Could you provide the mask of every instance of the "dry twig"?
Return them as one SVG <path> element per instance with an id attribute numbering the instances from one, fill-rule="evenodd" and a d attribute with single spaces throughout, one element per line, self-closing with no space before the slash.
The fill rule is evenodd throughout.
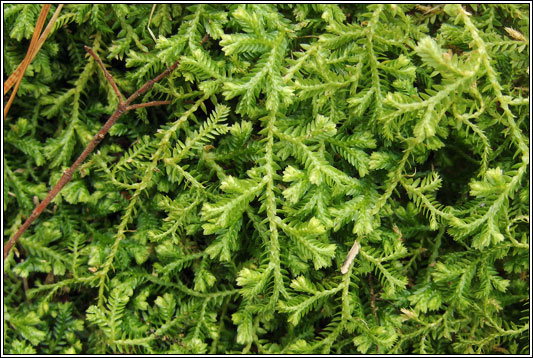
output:
<path id="1" fill-rule="evenodd" d="M 10 239 L 4 247 L 4 259 L 7 257 L 11 248 L 31 224 L 42 212 L 61 190 L 72 178 L 73 174 L 76 170 L 84 161 L 87 157 L 101 141 L 120 116 L 133 109 L 167 104 L 171 101 L 154 101 L 145 103 L 130 105 L 135 99 L 147 91 L 157 82 L 173 71 L 179 65 L 179 60 L 155 78 L 147 82 L 138 90 L 125 100 L 110 74 L 105 68 L 102 62 L 96 53 L 90 48 L 85 46 L 86 51 L 92 56 L 99 65 L 104 73 L 106 78 L 110 83 L 119 99 L 118 107 L 115 111 L 87 146 L 71 167 L 65 171 L 60 179 L 42 202 L 35 208 L 30 216 L 19 229 Z"/>

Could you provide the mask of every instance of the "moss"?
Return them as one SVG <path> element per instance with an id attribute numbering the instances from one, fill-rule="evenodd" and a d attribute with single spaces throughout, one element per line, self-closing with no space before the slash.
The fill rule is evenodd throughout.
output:
<path id="1" fill-rule="evenodd" d="M 248 353 L 529 354 L 529 293 L 527 284 L 529 268 L 529 122 L 528 41 L 529 13 L 528 5 L 342 5 L 178 5 L 68 4 L 61 10 L 56 26 L 27 72 L 4 124 L 4 242 L 14 233 L 102 125 L 117 107 L 118 98 L 99 68 L 85 53 L 84 45 L 96 50 L 125 96 L 179 60 L 179 67 L 135 102 L 170 101 L 167 105 L 137 109 L 122 117 L 57 198 L 21 238 L 4 263 L 5 353 L 18 353 Z M 5 4 L 5 71 L 11 73 L 24 56 L 41 5 Z M 343 265 L 355 240 L 358 253 Z"/>

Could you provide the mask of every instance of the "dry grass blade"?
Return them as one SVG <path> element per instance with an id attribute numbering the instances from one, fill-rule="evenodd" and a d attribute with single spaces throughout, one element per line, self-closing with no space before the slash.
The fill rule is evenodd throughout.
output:
<path id="1" fill-rule="evenodd" d="M 154 4 L 151 11 L 149 19 L 147 26 L 147 28 L 150 34 L 154 41 L 154 43 L 157 43 L 155 36 L 150 28 L 150 26 L 152 19 L 153 14 L 157 4 Z"/>
<path id="2" fill-rule="evenodd" d="M 24 72 L 27 67 L 31 61 L 32 55 L 37 44 L 41 33 L 42 28 L 51 5 L 45 4 L 42 8 L 38 20 L 37 20 L 29 47 L 25 57 L 21 63 L 14 72 L 8 79 L 4 84 L 4 96 L 8 92 L 10 88 L 22 78 Z"/>
<path id="3" fill-rule="evenodd" d="M 351 264 L 359 252 L 360 246 L 358 242 L 354 240 L 354 243 L 348 254 L 346 259 L 342 267 L 341 268 L 341 272 L 342 274 L 346 274 Z"/>
<path id="4" fill-rule="evenodd" d="M 13 73 L 4 84 L 4 94 L 5 96 L 15 83 L 15 88 L 4 110 L 4 119 L 6 118 L 7 114 L 17 92 L 25 72 L 27 68 L 34 58 L 42 46 L 52 29 L 56 21 L 63 6 L 63 4 L 59 4 L 43 33 L 39 36 L 45 20 L 51 5 L 44 5 L 35 27 L 31 42 L 26 56 Z"/>

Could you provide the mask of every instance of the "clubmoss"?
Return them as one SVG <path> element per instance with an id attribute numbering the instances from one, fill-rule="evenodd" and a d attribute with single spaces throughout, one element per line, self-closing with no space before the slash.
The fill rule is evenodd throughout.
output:
<path id="1" fill-rule="evenodd" d="M 338 353 L 529 354 L 529 8 L 527 4 L 425 5 L 303 4 L 293 5 L 65 4 L 49 37 L 27 70 L 4 124 L 4 243 L 11 237 L 118 106 L 119 99 L 95 61 L 85 54 L 84 46 L 90 46 L 100 56 L 122 92 L 129 94 L 179 60 L 179 67 L 142 96 L 142 101 L 171 101 L 168 105 L 137 109 L 123 115 L 56 198 L 19 241 L 4 262 L 4 353 Z M 4 74 L 11 74 L 24 56 L 42 5 L 4 4 Z M 344 275 L 340 270 L 355 240 L 359 249 Z"/>

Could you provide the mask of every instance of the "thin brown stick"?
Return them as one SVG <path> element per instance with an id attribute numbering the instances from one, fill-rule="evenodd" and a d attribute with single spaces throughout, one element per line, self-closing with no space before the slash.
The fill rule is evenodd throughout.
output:
<path id="1" fill-rule="evenodd" d="M 35 208 L 30 216 L 19 229 L 10 239 L 4 247 L 4 259 L 8 256 L 9 252 L 12 247 L 31 224 L 42 212 L 46 207 L 57 195 L 60 191 L 72 178 L 73 174 L 76 170 L 84 161 L 87 157 L 102 140 L 105 135 L 121 115 L 132 109 L 158 105 L 169 104 L 169 101 L 156 101 L 133 105 L 129 105 L 133 100 L 144 93 L 156 83 L 175 69 L 179 65 L 179 60 L 169 68 L 155 78 L 149 81 L 127 99 L 124 103 L 120 103 L 115 111 L 95 136 L 70 168 L 63 172 L 62 176 L 43 201 Z M 86 47 L 89 54 L 94 57 L 97 62 L 101 62 L 97 55 L 90 48 Z"/>
<path id="2" fill-rule="evenodd" d="M 162 73 L 155 78 L 147 82 L 139 89 L 134 93 L 125 101 L 125 105 L 127 106 L 128 105 L 132 102 L 138 97 L 143 94 L 151 88 L 154 84 L 174 70 L 178 65 L 180 61 L 177 61 L 170 67 Z"/>
<path id="3" fill-rule="evenodd" d="M 19 73 L 17 75 L 16 80 L 15 87 L 4 109 L 4 121 L 5 119 L 17 92 L 24 74 L 32 58 L 36 48 L 42 28 L 46 19 L 46 17 L 51 6 L 50 4 L 44 4 L 34 29 L 34 31 L 31 42 L 26 55 L 22 63 L 22 66 Z M 5 89 L 9 86 L 9 82 L 6 87 L 4 85 L 4 96 L 7 92 Z"/>
<path id="4" fill-rule="evenodd" d="M 155 106 L 166 105 L 171 103 L 171 101 L 153 101 L 144 103 L 138 104 L 136 104 L 128 106 L 128 110 L 132 110 L 140 108 Z"/>
<path id="5" fill-rule="evenodd" d="M 106 78 L 111 85 L 116 94 L 119 99 L 119 104 L 121 104 L 124 102 L 124 98 L 122 94 L 118 88 L 114 80 L 110 74 L 105 67 L 101 60 L 91 48 L 87 46 L 84 46 L 86 51 L 93 57 L 98 64 L 102 70 Z"/>

